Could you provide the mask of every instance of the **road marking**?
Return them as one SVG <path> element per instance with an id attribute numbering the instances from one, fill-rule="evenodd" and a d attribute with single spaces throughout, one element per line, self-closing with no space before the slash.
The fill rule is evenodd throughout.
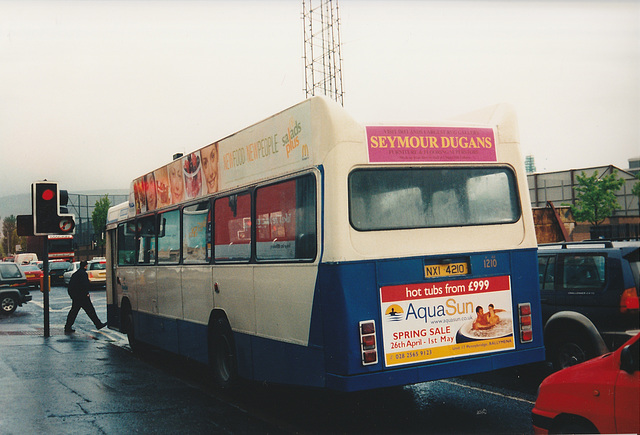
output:
<path id="1" fill-rule="evenodd" d="M 480 388 L 471 386 L 450 380 L 439 380 L 438 382 L 446 383 L 460 387 L 471 389 L 476 391 L 490 394 L 501 397 L 518 401 L 526 403 L 531 405 L 535 405 L 535 401 L 531 401 L 526 399 L 521 398 L 496 392 L 487 390 Z"/>
<path id="2" fill-rule="evenodd" d="M 92 330 L 92 332 L 95 332 L 103 335 L 107 338 L 113 341 L 118 342 L 124 341 L 128 339 L 127 338 L 124 334 L 116 332 L 111 330 L 107 331 L 101 330 Z"/>
<path id="3" fill-rule="evenodd" d="M 68 305 L 60 309 L 53 309 L 50 303 L 49 310 L 51 312 L 62 312 L 69 311 L 71 307 L 71 305 Z M 43 309 L 44 309 L 44 305 L 41 303 L 37 301 L 32 301 L 34 300 L 28 302 L 30 302 L 31 303 Z"/>

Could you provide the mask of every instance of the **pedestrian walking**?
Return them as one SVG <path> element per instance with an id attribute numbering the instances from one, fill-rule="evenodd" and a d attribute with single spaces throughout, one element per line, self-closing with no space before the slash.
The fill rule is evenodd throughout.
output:
<path id="1" fill-rule="evenodd" d="M 72 306 L 68 314 L 64 331 L 68 334 L 76 331 L 72 328 L 81 307 L 92 321 L 97 329 L 103 329 L 107 324 L 100 321 L 97 315 L 94 307 L 91 301 L 89 293 L 90 283 L 88 275 L 86 271 L 88 265 L 88 261 L 81 261 L 79 269 L 71 276 L 68 288 L 68 293 L 72 300 Z"/>

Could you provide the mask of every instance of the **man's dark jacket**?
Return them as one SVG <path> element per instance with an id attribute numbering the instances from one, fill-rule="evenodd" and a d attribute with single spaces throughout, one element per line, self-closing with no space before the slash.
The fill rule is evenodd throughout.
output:
<path id="1" fill-rule="evenodd" d="M 89 292 L 90 283 L 87 272 L 84 268 L 79 268 L 72 276 L 69 283 L 68 289 L 68 293 L 71 298 L 74 299 L 88 296 Z"/>

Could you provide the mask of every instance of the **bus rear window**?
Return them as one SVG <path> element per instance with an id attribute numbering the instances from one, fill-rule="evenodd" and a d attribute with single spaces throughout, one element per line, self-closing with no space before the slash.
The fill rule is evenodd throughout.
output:
<path id="1" fill-rule="evenodd" d="M 512 223 L 520 218 L 520 210 L 514 173 L 509 168 L 440 168 L 424 168 L 362 169 L 353 171 L 349 177 L 350 224 L 356 229 L 362 231 L 444 227 Z"/>

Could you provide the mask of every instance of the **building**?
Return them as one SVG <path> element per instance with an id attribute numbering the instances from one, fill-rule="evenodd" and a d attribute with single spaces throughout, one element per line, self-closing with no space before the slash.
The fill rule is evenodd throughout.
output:
<path id="1" fill-rule="evenodd" d="M 640 171 L 640 157 L 637 157 L 629 159 L 629 168 L 627 171 L 635 176 L 637 176 Z"/>
<path id="2" fill-rule="evenodd" d="M 561 221 L 566 233 L 573 240 L 583 240 L 591 238 L 628 239 L 638 239 L 640 235 L 640 212 L 638 196 L 632 194 L 633 187 L 638 181 L 633 174 L 625 170 L 610 165 L 604 166 L 545 173 L 534 173 L 528 175 L 528 181 L 531 204 L 534 209 L 534 217 L 537 226 L 548 225 L 552 222 L 559 226 Z M 575 189 L 578 183 L 576 177 L 584 172 L 589 177 L 597 171 L 599 176 L 605 176 L 614 172 L 626 181 L 616 195 L 621 208 L 614 211 L 614 215 L 597 228 L 586 222 L 574 222 L 569 207 L 576 204 Z M 539 243 L 550 241 L 545 237 L 539 237 Z M 633 158 L 629 160 L 631 168 Z"/>

